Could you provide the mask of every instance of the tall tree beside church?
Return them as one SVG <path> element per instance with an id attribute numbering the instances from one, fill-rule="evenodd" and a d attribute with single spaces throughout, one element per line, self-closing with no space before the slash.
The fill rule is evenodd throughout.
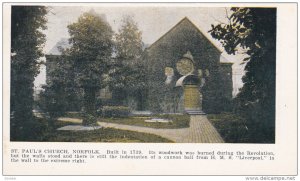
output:
<path id="1" fill-rule="evenodd" d="M 248 119 L 248 126 L 253 136 L 253 141 L 274 142 L 275 136 L 275 83 L 276 61 L 276 8 L 231 8 L 232 13 L 229 18 L 229 24 L 224 24 L 212 25 L 211 35 L 215 38 L 221 41 L 226 51 L 230 54 L 235 54 L 238 48 L 243 48 L 249 56 L 243 60 L 246 64 L 245 69 L 246 73 L 242 80 L 244 84 L 237 97 L 237 101 L 239 105 L 239 111 Z"/>
<path id="2" fill-rule="evenodd" d="M 37 123 L 34 118 L 32 110 L 33 110 L 33 98 L 34 78 L 39 72 L 39 63 L 38 59 L 43 56 L 42 49 L 45 39 L 45 35 L 40 31 L 46 29 L 46 24 L 47 20 L 45 16 L 47 13 L 47 8 L 42 6 L 12 6 L 11 11 L 11 110 L 10 108 L 11 115 L 11 140 L 20 140 L 29 138 L 35 136 L 34 128 Z"/>
<path id="3" fill-rule="evenodd" d="M 134 20 L 132 16 L 124 16 L 122 20 L 122 24 L 120 28 L 118 33 L 116 35 L 116 45 L 117 57 L 121 57 L 122 58 L 127 62 L 131 61 L 132 63 L 140 57 L 142 53 L 143 44 L 142 39 L 142 32 L 138 29 L 138 25 L 137 24 Z"/>
<path id="4" fill-rule="evenodd" d="M 114 93 L 115 99 L 124 100 L 128 94 L 137 94 L 141 96 L 142 90 L 145 86 L 145 77 L 143 69 L 143 65 L 141 60 L 141 56 L 143 51 L 142 32 L 138 29 L 138 25 L 131 16 L 124 16 L 122 20 L 121 26 L 118 32 L 115 36 L 115 45 L 116 57 L 110 74 L 111 78 L 110 84 L 112 89 Z"/>
<path id="5" fill-rule="evenodd" d="M 83 124 L 91 124 L 96 121 L 92 118 L 96 111 L 95 103 L 96 97 L 96 92 L 103 86 L 103 82 L 102 75 L 106 73 L 108 69 L 108 64 L 111 59 L 113 44 L 112 40 L 113 32 L 111 27 L 105 19 L 99 15 L 92 11 L 82 14 L 75 23 L 68 25 L 68 29 L 70 36 L 69 42 L 72 46 L 69 51 L 70 51 L 69 56 L 74 62 L 74 70 L 76 73 L 75 77 L 79 86 L 83 88 L 84 92 L 84 107 L 87 117 L 84 118 Z"/>

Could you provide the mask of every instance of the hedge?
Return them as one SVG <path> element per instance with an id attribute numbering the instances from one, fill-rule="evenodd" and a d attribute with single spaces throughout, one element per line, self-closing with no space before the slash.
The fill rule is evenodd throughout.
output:
<path id="1" fill-rule="evenodd" d="M 130 112 L 130 108 L 125 106 L 104 106 L 100 109 L 101 111 L 101 115 L 104 117 L 125 117 L 129 116 Z"/>

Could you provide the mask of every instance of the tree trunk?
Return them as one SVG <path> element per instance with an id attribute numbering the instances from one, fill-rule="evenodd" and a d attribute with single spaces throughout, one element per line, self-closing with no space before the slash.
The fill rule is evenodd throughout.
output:
<path id="1" fill-rule="evenodd" d="M 96 113 L 96 106 L 95 108 L 96 102 L 96 90 L 98 90 L 94 87 L 84 87 L 84 116 L 85 114 L 82 124 L 84 125 L 88 125 L 96 123 L 96 117 L 95 119 Z"/>
<path id="2" fill-rule="evenodd" d="M 144 110 L 144 104 L 143 100 L 144 102 L 143 96 L 144 98 L 143 90 L 138 90 L 137 95 L 137 105 L 138 103 L 137 109 L 140 110 Z"/>

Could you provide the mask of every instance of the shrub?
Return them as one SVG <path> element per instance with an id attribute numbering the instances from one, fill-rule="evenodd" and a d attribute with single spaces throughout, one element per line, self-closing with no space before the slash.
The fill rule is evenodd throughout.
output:
<path id="1" fill-rule="evenodd" d="M 103 117 L 127 117 L 130 113 L 130 108 L 125 106 L 103 106 L 101 110 L 101 113 Z"/>
<path id="2" fill-rule="evenodd" d="M 30 131 L 26 130 L 25 134 L 22 135 L 22 138 L 19 134 L 15 136 L 17 137 L 11 136 L 10 139 L 12 141 L 41 141 L 50 129 L 51 131 L 52 129 L 49 125 L 46 119 L 39 118 L 33 117 L 32 120 L 34 123 L 35 124 L 26 125 L 29 127 Z M 20 127 L 22 128 L 20 128 L 16 130 L 18 134 L 21 130 L 22 132 L 24 128 Z M 13 119 L 15 118 L 10 118 Z M 12 124 L 11 126 L 13 126 Z"/>
<path id="3" fill-rule="evenodd" d="M 65 95 L 56 90 L 58 88 L 54 86 L 45 86 L 44 89 L 40 94 L 40 98 L 37 103 L 38 107 L 45 113 L 48 113 L 50 117 L 55 119 L 56 118 L 63 115 L 66 111 L 67 105 L 67 100 L 65 99 Z"/>
<path id="4" fill-rule="evenodd" d="M 85 115 L 81 112 L 67 112 L 62 116 L 66 117 L 73 118 L 81 118 Z"/>
<path id="5" fill-rule="evenodd" d="M 247 143 L 251 142 L 251 141 L 248 128 L 244 119 L 243 118 L 238 116 L 231 113 L 222 113 L 220 114 L 212 114 L 208 115 L 208 118 L 214 126 L 218 131 L 226 143 Z"/>
<path id="6" fill-rule="evenodd" d="M 83 122 L 81 123 L 85 126 L 88 126 L 97 125 L 97 119 L 94 115 L 90 114 L 85 114 L 83 118 Z"/>

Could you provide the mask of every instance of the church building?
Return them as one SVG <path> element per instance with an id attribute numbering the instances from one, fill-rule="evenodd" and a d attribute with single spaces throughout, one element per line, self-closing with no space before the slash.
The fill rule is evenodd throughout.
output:
<path id="1" fill-rule="evenodd" d="M 232 97 L 232 63 L 224 63 L 220 62 L 221 56 L 221 52 L 188 18 L 184 18 L 165 34 L 144 51 L 144 62 L 147 66 L 148 70 L 147 74 L 149 86 L 147 102 L 148 109 L 155 112 L 178 113 L 189 111 L 195 111 L 199 113 L 199 110 L 208 113 L 212 113 L 224 111 L 229 108 Z"/>

